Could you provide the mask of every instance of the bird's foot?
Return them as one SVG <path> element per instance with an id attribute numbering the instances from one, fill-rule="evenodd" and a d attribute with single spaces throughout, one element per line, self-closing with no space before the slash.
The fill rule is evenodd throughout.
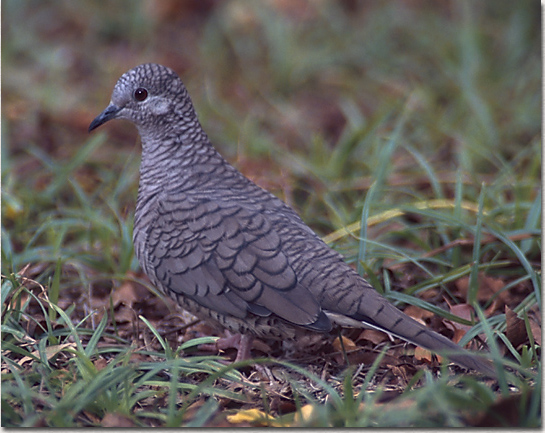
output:
<path id="1" fill-rule="evenodd" d="M 208 351 L 223 351 L 227 349 L 233 348 L 237 350 L 237 354 L 234 362 L 242 361 L 251 359 L 251 352 L 253 340 L 253 336 L 245 334 L 232 334 L 226 330 L 225 332 L 226 336 L 220 338 L 213 344 L 203 344 L 199 346 L 202 349 Z"/>
<path id="2" fill-rule="evenodd" d="M 234 361 L 234 363 L 251 359 L 251 350 L 254 339 L 252 335 L 244 334 L 232 334 L 226 330 L 227 337 L 220 338 L 216 343 L 218 350 L 222 350 L 230 348 L 234 348 L 237 349 L 237 355 Z M 258 364 L 254 364 L 253 367 L 258 374 L 260 374 L 263 380 L 268 380 L 270 384 L 274 382 L 274 377 L 271 371 L 266 365 Z"/>
<path id="3" fill-rule="evenodd" d="M 221 338 L 216 341 L 216 346 L 218 350 L 224 350 L 229 348 L 233 348 L 237 349 L 237 355 L 234 361 L 235 362 L 251 359 L 251 352 L 253 340 L 253 336 L 246 334 L 232 334 L 228 331 L 225 331 L 228 336 Z"/>

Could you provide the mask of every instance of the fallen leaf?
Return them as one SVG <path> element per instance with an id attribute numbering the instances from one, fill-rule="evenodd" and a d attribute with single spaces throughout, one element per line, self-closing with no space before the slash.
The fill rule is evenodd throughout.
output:
<path id="1" fill-rule="evenodd" d="M 541 328 L 539 324 L 532 320 L 530 320 L 530 327 L 534 340 L 537 345 L 541 346 L 542 336 Z"/>
<path id="2" fill-rule="evenodd" d="M 434 314 L 434 313 L 430 311 L 411 305 L 409 305 L 402 311 L 406 314 L 415 320 L 423 324 L 425 324 L 425 319 L 433 318 Z"/>
<path id="3" fill-rule="evenodd" d="M 102 420 L 101 426 L 106 428 L 110 427 L 121 427 L 125 428 L 136 427 L 136 424 L 128 417 L 124 415 L 113 413 L 107 413 Z"/>
<path id="4" fill-rule="evenodd" d="M 134 310 L 130 307 L 123 305 L 115 312 L 115 320 L 117 324 L 130 323 L 134 322 L 137 319 L 136 314 Z"/>
<path id="5" fill-rule="evenodd" d="M 132 307 L 134 303 L 142 299 L 149 293 L 146 288 L 141 285 L 127 279 L 120 287 L 113 291 L 112 295 L 112 301 L 114 308 L 122 304 L 127 306 Z"/>
<path id="6" fill-rule="evenodd" d="M 228 422 L 235 424 L 239 424 L 245 422 L 251 423 L 252 425 L 263 426 L 272 426 L 279 427 L 284 426 L 280 423 L 276 422 L 275 418 L 268 414 L 257 409 L 250 409 L 246 410 L 242 410 L 232 415 L 228 415 L 227 418 Z"/>
<path id="7" fill-rule="evenodd" d="M 433 361 L 433 356 L 432 352 L 428 350 L 421 347 L 417 346 L 414 352 L 414 356 L 417 360 L 426 362 L 427 364 L 431 364 Z"/>
<path id="8" fill-rule="evenodd" d="M 449 305 L 449 309 L 451 313 L 463 319 L 468 320 L 474 320 L 475 314 L 473 307 L 466 303 L 461 304 L 453 305 Z M 456 329 L 462 330 L 466 333 L 472 326 L 462 324 L 457 322 L 451 322 L 451 325 Z"/>
<path id="9" fill-rule="evenodd" d="M 458 344 L 462 339 L 465 335 L 467 331 L 463 329 L 454 327 L 454 334 L 452 338 L 452 341 Z M 452 323 L 454 322 L 450 322 L 448 323 Z"/>
<path id="10" fill-rule="evenodd" d="M 344 336 L 339 336 L 341 337 L 335 339 L 332 344 L 335 351 L 339 352 L 343 352 L 343 351 L 347 352 L 355 350 L 357 350 L 357 345 L 350 339 Z M 340 338 L 342 338 L 342 343 L 341 345 L 341 341 Z"/>
<path id="11" fill-rule="evenodd" d="M 524 400 L 528 401 L 529 395 L 516 394 L 505 398 L 502 398 L 489 407 L 487 411 L 479 417 L 473 421 L 471 425 L 475 427 L 520 427 L 521 409 L 523 407 L 520 400 Z M 527 416 L 524 413 L 523 416 Z"/>
<path id="12" fill-rule="evenodd" d="M 478 275 L 477 281 L 478 285 L 477 298 L 478 302 L 485 302 L 490 300 L 494 295 L 498 294 L 496 298 L 500 303 L 499 307 L 505 304 L 508 300 L 508 291 L 499 292 L 507 284 L 502 279 L 491 277 L 481 272 Z M 465 276 L 455 281 L 455 286 L 458 291 L 457 296 L 463 299 L 467 300 L 467 293 L 468 295 L 470 276 Z"/>
<path id="13" fill-rule="evenodd" d="M 525 321 L 517 316 L 517 314 L 507 306 L 505 307 L 506 321 L 506 336 L 513 346 L 517 349 L 522 345 L 529 343 L 530 341 L 526 327 Z M 530 331 L 535 342 L 540 344 L 541 340 L 541 329 L 538 324 L 529 318 Z"/>
<path id="14" fill-rule="evenodd" d="M 47 360 L 49 360 L 60 352 L 69 347 L 73 348 L 77 347 L 75 343 L 64 343 L 66 344 L 55 345 L 46 347 L 45 351 Z M 17 361 L 18 364 L 22 366 L 26 362 L 34 360 L 35 359 L 29 356 L 26 356 Z M 37 350 L 33 352 L 32 351 L 32 355 L 39 358 L 41 353 Z"/>
<path id="15" fill-rule="evenodd" d="M 103 369 L 107 366 L 107 362 L 106 359 L 102 358 L 99 358 L 93 362 L 94 365 L 98 372 L 99 371 Z"/>
<path id="16" fill-rule="evenodd" d="M 388 335 L 385 333 L 377 330 L 371 329 L 366 329 L 362 331 L 357 339 L 357 341 L 364 340 L 369 341 L 375 345 L 377 345 L 384 342 L 389 340 Z"/>
<path id="17" fill-rule="evenodd" d="M 294 425 L 300 425 L 301 423 L 308 422 L 311 420 L 314 410 L 314 406 L 310 404 L 306 404 L 308 405 L 303 406 L 300 410 L 295 413 L 294 418 Z"/>

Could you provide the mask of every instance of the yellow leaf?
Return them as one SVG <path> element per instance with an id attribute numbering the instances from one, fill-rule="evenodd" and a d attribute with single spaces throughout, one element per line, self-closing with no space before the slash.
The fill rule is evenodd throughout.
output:
<path id="1" fill-rule="evenodd" d="M 294 420 L 294 424 L 297 425 L 301 423 L 302 422 L 309 421 L 311 418 L 314 410 L 314 406 L 310 404 L 308 404 L 304 406 L 295 414 Z"/>
<path id="2" fill-rule="evenodd" d="M 246 410 L 242 410 L 233 415 L 227 415 L 227 421 L 234 424 L 245 422 L 262 425 L 277 426 L 281 426 L 280 423 L 275 423 L 275 418 L 257 409 L 250 409 Z"/>

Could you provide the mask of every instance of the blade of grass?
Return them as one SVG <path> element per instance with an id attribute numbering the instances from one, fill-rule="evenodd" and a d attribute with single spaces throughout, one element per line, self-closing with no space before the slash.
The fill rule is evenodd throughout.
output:
<path id="1" fill-rule="evenodd" d="M 166 427 L 179 427 L 182 420 L 177 415 L 178 390 L 177 385 L 179 378 L 179 372 L 177 362 L 172 367 L 170 371 L 170 375 L 171 375 L 169 387 L 167 407 L 167 414 Z M 181 410 L 180 413 L 184 413 Z"/>
<path id="2" fill-rule="evenodd" d="M 542 212 L 542 202 L 541 200 L 542 194 L 540 189 L 535 199 L 532 203 L 530 210 L 527 215 L 524 227 L 524 230 L 529 232 L 540 227 L 541 218 Z M 533 239 L 526 239 L 521 241 L 520 248 L 523 253 L 527 254 L 530 250 L 534 241 Z"/>
<path id="3" fill-rule="evenodd" d="M 52 304 L 56 305 L 58 304 L 60 288 L 60 281 L 62 269 L 62 262 L 61 258 L 58 258 L 56 263 L 55 270 L 51 284 L 49 285 L 48 296 L 49 299 Z M 56 320 L 56 313 L 53 308 L 49 307 L 49 319 L 52 321 Z"/>
<path id="4" fill-rule="evenodd" d="M 367 221 L 369 217 L 369 212 L 374 200 L 375 195 L 381 192 L 387 177 L 391 163 L 392 155 L 397 145 L 401 133 L 407 120 L 409 111 L 408 106 L 410 98 L 406 102 L 389 140 L 380 152 L 378 164 L 377 168 L 374 173 L 375 180 L 366 195 L 362 211 L 360 222 L 360 228 L 359 245 L 357 261 L 357 271 L 361 276 L 364 270 L 362 264 L 365 260 L 367 245 Z"/>
<path id="5" fill-rule="evenodd" d="M 184 427 L 192 428 L 197 427 L 203 427 L 212 416 L 217 412 L 219 408 L 219 404 L 216 400 L 212 398 L 208 398 L 204 404 L 199 408 L 197 412 L 191 420 L 184 425 Z"/>
<path id="6" fill-rule="evenodd" d="M 523 317 L 527 334 L 528 336 L 529 341 L 529 345 L 532 350 L 533 358 L 534 356 L 534 361 L 536 365 L 540 365 L 540 361 L 538 358 L 534 336 L 531 328 L 528 316 L 526 309 L 523 313 Z"/>
<path id="7" fill-rule="evenodd" d="M 528 259 L 516 244 L 512 240 L 507 237 L 500 231 L 487 226 L 487 232 L 491 234 L 497 238 L 507 246 L 516 256 L 524 269 L 530 277 L 534 291 L 535 296 L 538 304 L 541 310 L 541 280 L 538 278 L 537 273 L 533 268 Z"/>
<path id="8" fill-rule="evenodd" d="M 165 353 L 166 359 L 172 359 L 174 354 L 173 353 L 171 348 L 168 343 L 164 340 L 160 334 L 153 326 L 144 316 L 140 315 L 139 314 L 139 319 L 143 321 L 146 325 L 152 332 L 159 342 Z"/>
<path id="9" fill-rule="evenodd" d="M 497 378 L 501 391 L 504 396 L 509 396 L 509 388 L 506 373 L 501 363 L 502 357 L 498 346 L 494 338 L 494 334 L 481 308 L 477 304 L 474 307 L 477 313 L 479 321 L 482 325 L 485 333 L 487 337 L 487 343 L 490 348 L 492 356 L 492 360 L 495 365 L 496 369 L 498 373 Z"/>
<path id="10" fill-rule="evenodd" d="M 475 306 L 477 299 L 477 295 L 479 288 L 478 280 L 481 245 L 481 238 L 483 222 L 483 214 L 485 190 L 485 184 L 482 182 L 478 203 L 478 210 L 475 231 L 473 247 L 471 272 L 470 273 L 469 286 L 467 294 L 467 301 L 470 306 Z"/>
<path id="11" fill-rule="evenodd" d="M 32 401 L 32 393 L 29 388 L 26 384 L 17 368 L 10 364 L 9 368 L 17 384 L 20 397 L 23 407 L 25 414 L 31 414 L 35 411 Z"/>
<path id="12" fill-rule="evenodd" d="M 185 342 L 181 345 L 179 346 L 180 350 L 186 350 L 193 347 L 203 344 L 211 344 L 215 343 L 219 338 L 220 337 L 208 336 L 206 337 L 201 337 L 195 338 Z"/>
<path id="13" fill-rule="evenodd" d="M 373 197 L 378 186 L 376 180 L 369 189 L 366 195 L 363 206 L 362 211 L 360 223 L 359 244 L 358 254 L 357 261 L 357 272 L 361 275 L 363 275 L 364 269 L 363 264 L 366 260 L 367 244 L 367 221 L 369 217 L 369 212 L 371 205 L 373 201 Z"/>
<path id="14" fill-rule="evenodd" d="M 93 356 L 94 353 L 99 342 L 102 337 L 108 321 L 108 316 L 105 310 L 102 317 L 102 318 L 94 332 L 85 349 L 85 354 L 89 357 Z"/>

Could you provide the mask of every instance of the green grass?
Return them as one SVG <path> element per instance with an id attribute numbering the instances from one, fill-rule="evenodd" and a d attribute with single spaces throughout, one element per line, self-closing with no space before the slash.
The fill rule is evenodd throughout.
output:
<path id="1" fill-rule="evenodd" d="M 226 416 L 254 407 L 270 417 L 255 423 L 317 427 L 333 426 L 418 427 L 497 425 L 536 427 L 541 425 L 541 342 L 534 339 L 535 319 L 541 313 L 541 188 L 539 9 L 535 2 L 463 1 L 438 4 L 395 2 L 375 4 L 343 2 L 251 2 L 236 0 L 169 13 L 149 12 L 141 2 L 120 2 L 107 14 L 91 2 L 3 1 L 2 76 L 2 426 L 76 427 L 104 425 L 107 415 L 135 426 L 226 426 Z M 264 361 L 277 376 L 274 384 L 251 377 L 249 365 L 224 366 L 216 356 L 197 355 L 193 346 L 200 342 L 178 324 L 141 273 L 132 248 L 132 223 L 138 179 L 139 147 L 133 128 L 120 122 L 88 136 L 86 126 L 106 105 L 116 78 L 128 69 L 149 60 L 174 66 L 186 83 L 206 131 L 219 150 L 243 172 L 293 206 L 306 222 L 391 301 L 402 308 L 411 305 L 433 312 L 436 322 L 450 321 L 469 327 L 462 344 L 481 333 L 496 340 L 490 346 L 492 356 L 514 372 L 500 374 L 498 388 L 470 376 L 432 375 L 428 368 L 408 375 L 406 384 L 377 361 L 372 365 L 333 368 L 325 377 L 317 366 L 288 363 L 280 359 Z M 507 305 L 521 320 L 523 343 L 514 343 Z M 460 318 L 448 306 L 467 303 L 475 308 L 473 317 Z M 275 406 L 278 398 L 295 406 L 285 414 Z M 141 293 L 136 299 L 116 299 L 116 293 Z"/>

